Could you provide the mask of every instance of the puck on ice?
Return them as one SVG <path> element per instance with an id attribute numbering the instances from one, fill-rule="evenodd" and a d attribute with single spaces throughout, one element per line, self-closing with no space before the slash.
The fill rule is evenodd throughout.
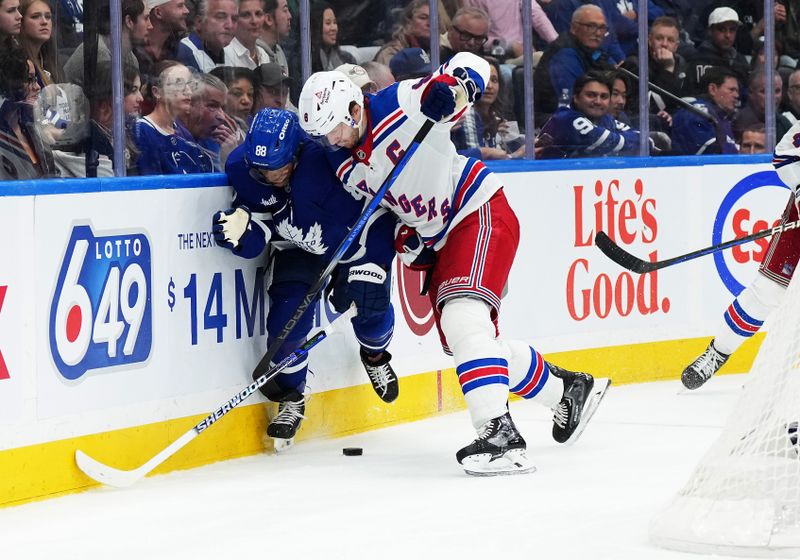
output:
<path id="1" fill-rule="evenodd" d="M 345 456 L 361 456 L 363 453 L 363 449 L 359 447 L 347 447 L 342 449 L 342 451 Z"/>

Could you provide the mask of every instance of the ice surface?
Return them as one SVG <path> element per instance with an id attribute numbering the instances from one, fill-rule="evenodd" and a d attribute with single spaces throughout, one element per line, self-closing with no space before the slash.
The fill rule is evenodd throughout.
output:
<path id="1" fill-rule="evenodd" d="M 742 386 L 743 376 L 721 376 L 694 392 L 680 392 L 678 381 L 613 387 L 580 440 L 572 447 L 559 446 L 550 438 L 550 412 L 529 401 L 512 403 L 512 411 L 538 469 L 535 474 L 485 478 L 467 477 L 455 461 L 455 451 L 475 437 L 466 411 L 340 439 L 299 443 L 283 456 L 261 455 L 146 479 L 127 489 L 98 489 L 81 494 L 0 510 L 0 558 L 82 560 L 235 558 L 241 556 L 280 560 L 309 559 L 492 559 L 496 558 L 618 560 L 696 559 L 700 556 L 657 549 L 646 540 L 649 519 L 674 496 L 719 432 Z M 342 447 L 364 447 L 364 456 L 343 457 Z"/>

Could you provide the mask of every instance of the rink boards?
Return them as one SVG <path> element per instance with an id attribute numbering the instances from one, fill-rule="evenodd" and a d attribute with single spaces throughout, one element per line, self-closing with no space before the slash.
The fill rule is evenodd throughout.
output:
<path id="1" fill-rule="evenodd" d="M 269 272 L 260 260 L 243 260 L 214 245 L 209 223 L 214 211 L 228 207 L 230 194 L 222 176 L 56 181 L 0 184 L 0 217 L 7 230 L 0 247 L 0 472 L 0 505 L 10 505 L 92 486 L 74 464 L 76 447 L 117 468 L 137 467 L 245 386 L 265 347 L 266 288 Z M 641 276 L 622 270 L 591 245 L 594 233 L 602 228 L 627 250 L 643 258 L 664 259 L 772 226 L 786 203 L 789 194 L 763 157 L 649 160 L 645 168 L 635 159 L 561 163 L 515 162 L 493 166 L 503 177 L 507 194 L 521 221 L 522 239 L 502 310 L 501 331 L 505 337 L 527 340 L 554 361 L 623 383 L 672 378 L 703 348 L 729 302 L 751 279 L 766 250 L 766 240 Z M 393 298 L 397 321 L 392 349 L 394 369 L 402 376 L 400 399 L 388 406 L 375 397 L 357 358 L 357 346 L 347 325 L 314 350 L 308 384 L 313 393 L 300 439 L 350 433 L 451 411 L 464 406 L 450 360 L 441 352 L 428 300 L 419 295 L 420 276 L 396 266 Z M 261 436 L 267 419 L 257 395 L 161 466 L 157 473 L 263 451 Z M 747 371 L 757 349 L 757 339 L 737 353 L 726 370 Z M 324 304 L 316 310 L 319 325 L 335 320 L 335 313 Z"/>

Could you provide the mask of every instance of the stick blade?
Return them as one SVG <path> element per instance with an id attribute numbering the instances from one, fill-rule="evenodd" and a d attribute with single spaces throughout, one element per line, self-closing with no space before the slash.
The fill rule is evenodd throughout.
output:
<path id="1" fill-rule="evenodd" d="M 652 263 L 641 259 L 629 253 L 620 247 L 603 231 L 598 231 L 595 237 L 595 245 L 610 259 L 624 268 L 633 272 L 640 274 L 650 272 L 658 268 L 657 263 Z"/>
<path id="2" fill-rule="evenodd" d="M 80 450 L 76 450 L 75 456 L 76 462 L 81 471 L 94 480 L 102 484 L 113 487 L 122 488 L 130 486 L 142 478 L 145 473 L 141 473 L 139 468 L 129 471 L 117 469 L 99 462 Z"/>

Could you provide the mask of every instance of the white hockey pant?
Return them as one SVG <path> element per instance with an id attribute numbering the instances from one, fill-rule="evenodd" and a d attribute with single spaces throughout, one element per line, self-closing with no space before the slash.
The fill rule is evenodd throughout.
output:
<path id="1" fill-rule="evenodd" d="M 714 341 L 714 347 L 719 351 L 725 354 L 732 354 L 745 341 L 758 331 L 769 314 L 781 301 L 785 292 L 786 288 L 758 272 L 754 281 L 742 291 L 726 310 Z"/>
<path id="2" fill-rule="evenodd" d="M 455 359 L 457 372 L 474 427 L 478 429 L 488 421 L 506 413 L 509 390 L 551 408 L 559 402 L 563 393 L 563 384 L 561 380 L 550 374 L 545 362 L 535 350 L 523 342 L 499 340 L 495 335 L 496 330 L 491 318 L 491 308 L 486 301 L 470 297 L 455 297 L 446 301 L 442 309 L 440 325 Z"/>

